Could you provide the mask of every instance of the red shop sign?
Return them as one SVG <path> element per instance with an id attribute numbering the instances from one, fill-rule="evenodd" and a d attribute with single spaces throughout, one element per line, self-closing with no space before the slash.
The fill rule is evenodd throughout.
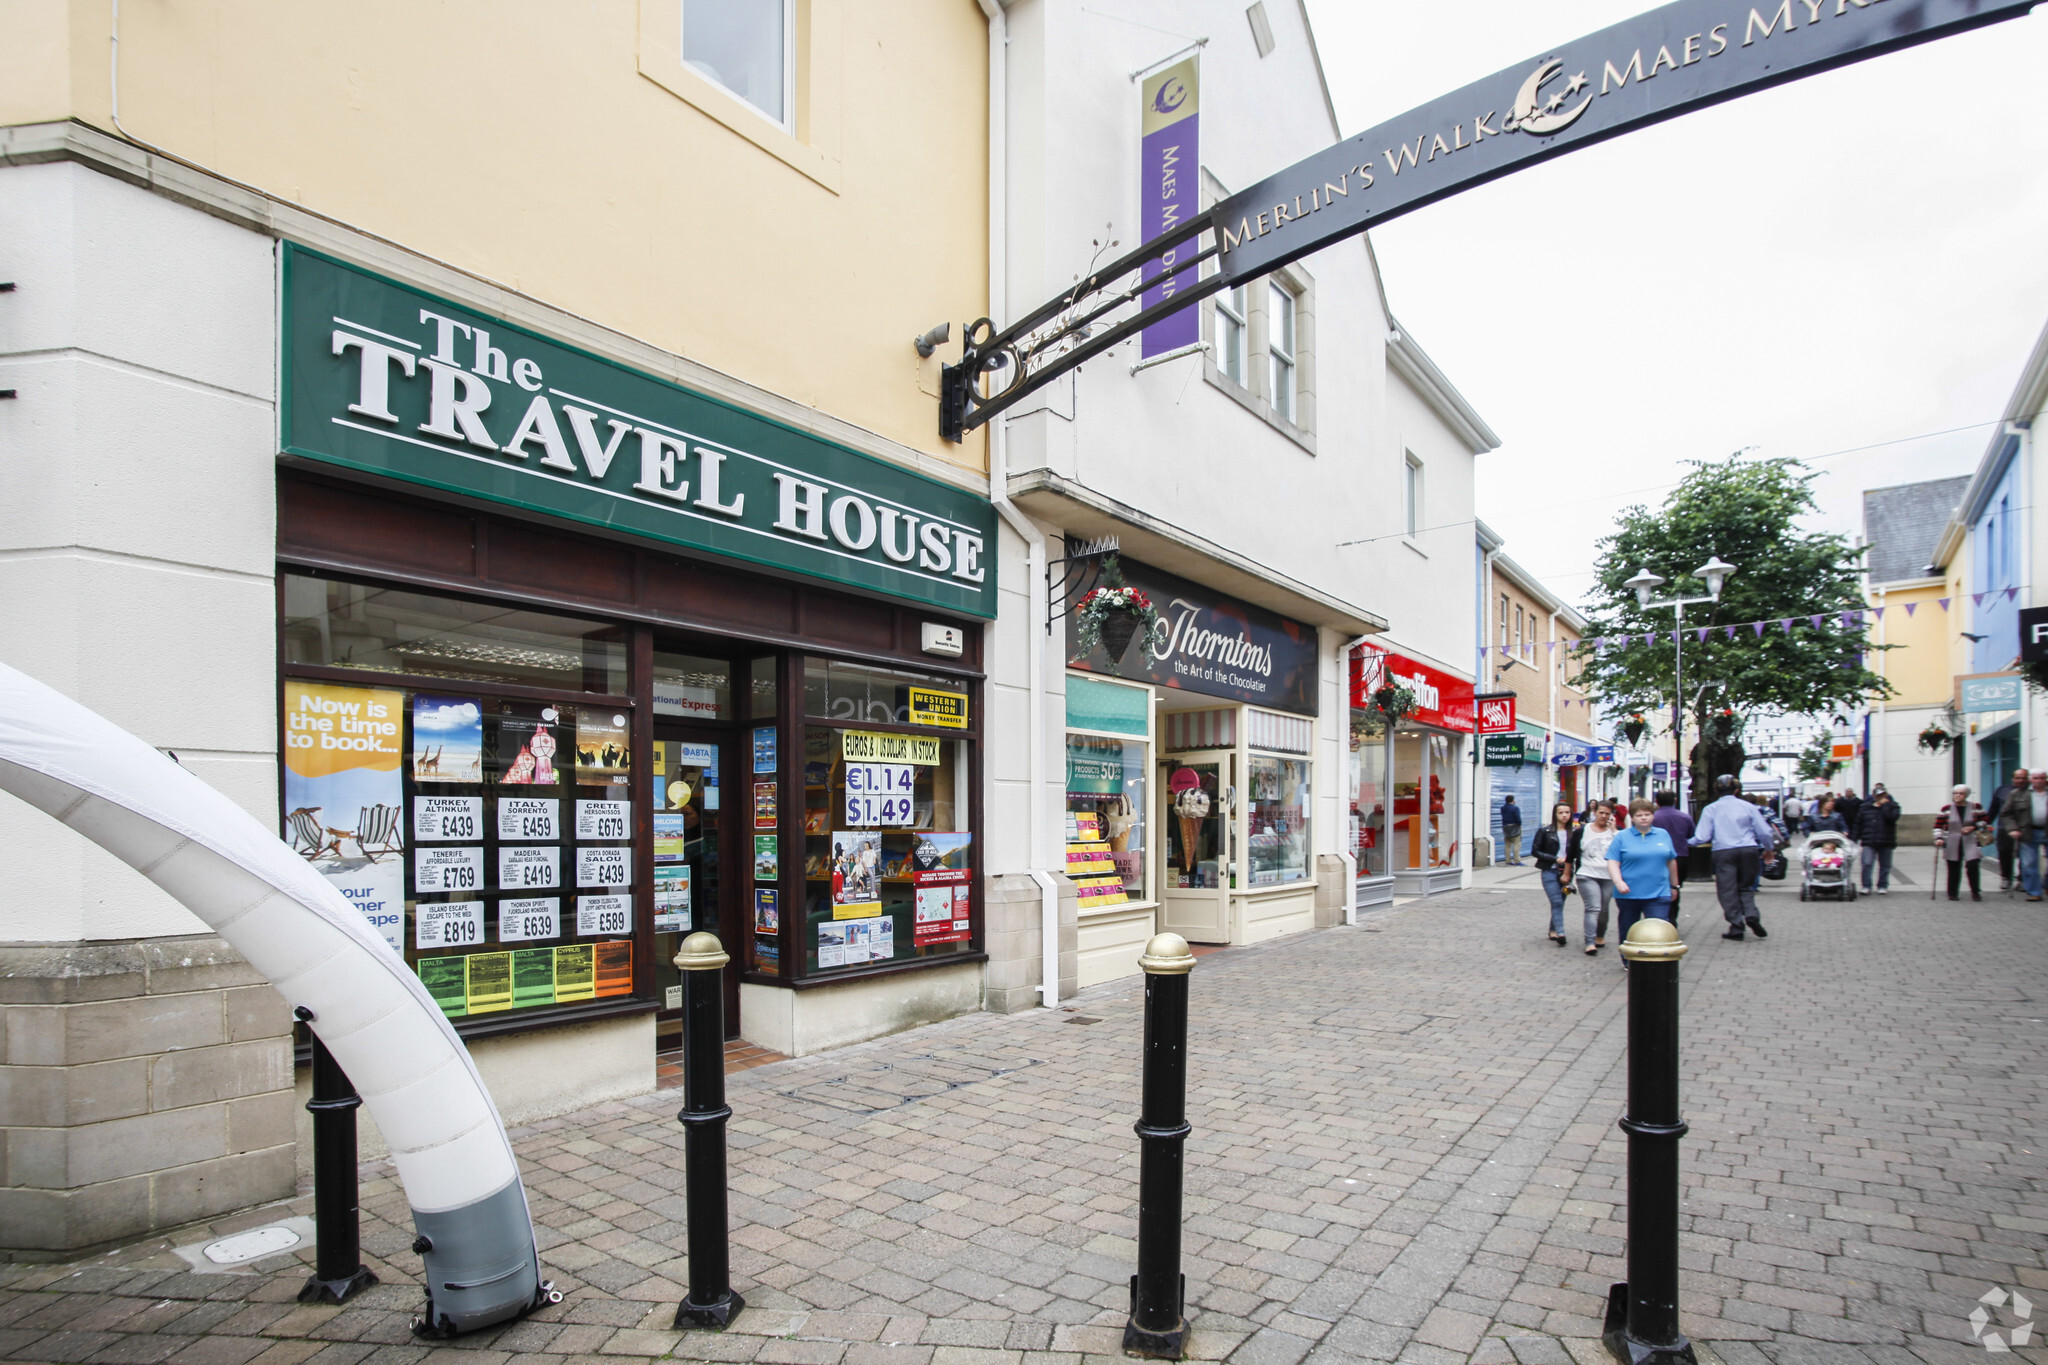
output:
<path id="1" fill-rule="evenodd" d="M 1351 664 L 1351 703 L 1355 708 L 1368 705 L 1370 693 L 1388 681 L 1411 689 L 1418 701 L 1407 719 L 1429 726 L 1467 734 L 1475 732 L 1473 683 L 1402 655 L 1361 644 L 1353 653 Z"/>

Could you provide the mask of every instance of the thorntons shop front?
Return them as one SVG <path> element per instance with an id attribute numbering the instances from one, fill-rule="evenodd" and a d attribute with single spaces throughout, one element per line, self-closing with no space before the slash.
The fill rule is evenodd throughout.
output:
<path id="1" fill-rule="evenodd" d="M 355 903 L 469 1039 L 517 1033 L 565 1068 L 652 1079 L 652 1054 L 677 1044 L 681 982 L 671 959 L 684 932 L 711 929 L 727 947 L 728 1032 L 782 1052 L 809 1051 L 979 1006 L 981 967 L 982 620 L 993 616 L 993 520 L 987 498 L 308 250 L 284 247 L 277 601 L 282 753 L 281 829 L 302 856 Z"/>

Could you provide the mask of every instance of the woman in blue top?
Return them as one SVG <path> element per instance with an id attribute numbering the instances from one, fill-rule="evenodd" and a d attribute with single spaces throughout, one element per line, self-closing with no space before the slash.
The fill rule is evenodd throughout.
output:
<path id="1" fill-rule="evenodd" d="M 1630 928 L 1639 919 L 1647 917 L 1671 919 L 1671 899 L 1678 880 L 1678 857 L 1667 833 L 1653 825 L 1655 803 L 1641 797 L 1630 804 L 1630 827 L 1619 833 L 1605 850 L 1618 908 L 1618 937 L 1625 942 Z"/>

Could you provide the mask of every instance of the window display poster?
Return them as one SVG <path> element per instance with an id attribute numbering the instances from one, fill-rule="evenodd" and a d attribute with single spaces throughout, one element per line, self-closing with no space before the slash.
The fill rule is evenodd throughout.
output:
<path id="1" fill-rule="evenodd" d="M 414 696 L 412 772 L 414 783 L 480 783 L 482 779 L 482 714 L 479 702 L 475 698 L 438 696 L 421 693 Z"/>
<path id="2" fill-rule="evenodd" d="M 577 707 L 576 712 L 576 782 L 581 783 L 626 783 L 630 766 L 628 717 L 622 712 L 600 707 Z"/>
<path id="3" fill-rule="evenodd" d="M 632 942 L 627 939 L 602 942 L 594 945 L 594 994 L 599 998 L 631 994 L 632 986 Z"/>
<path id="4" fill-rule="evenodd" d="M 779 872 L 779 835 L 770 833 L 754 835 L 754 876 L 757 881 L 771 882 L 777 879 Z"/>
<path id="5" fill-rule="evenodd" d="M 595 943 L 558 945 L 555 950 L 555 990 L 557 1003 L 569 1003 L 593 998 L 595 994 Z"/>
<path id="6" fill-rule="evenodd" d="M 681 862 L 686 858 L 687 831 L 683 811 L 653 814 L 653 837 L 654 859 L 657 863 Z"/>
<path id="7" fill-rule="evenodd" d="M 629 934 L 631 930 L 631 897 L 622 895 L 600 895 L 596 896 L 578 896 L 577 901 L 577 934 L 582 937 Z"/>
<path id="8" fill-rule="evenodd" d="M 448 797 L 416 794 L 413 803 L 413 836 L 415 843 L 473 841 L 482 838 L 481 797 Z"/>
<path id="9" fill-rule="evenodd" d="M 421 959 L 417 964 L 417 972 L 423 985 L 438 1006 L 451 1018 L 460 1017 L 467 1013 L 467 956 L 456 955 Z"/>
<path id="10" fill-rule="evenodd" d="M 362 914 L 371 928 L 395 952 L 402 951 L 404 927 L 403 726 L 404 694 L 398 690 L 370 689 L 289 680 L 285 684 L 285 832 L 294 849 Z"/>
<path id="11" fill-rule="evenodd" d="M 576 837 L 580 840 L 612 839 L 623 840 L 629 838 L 630 803 L 626 801 L 578 800 L 576 804 Z"/>
<path id="12" fill-rule="evenodd" d="M 915 767 L 907 764 L 848 762 L 844 770 L 844 819 L 847 824 L 866 827 L 881 826 L 907 827 L 913 823 L 915 779 Z"/>
<path id="13" fill-rule="evenodd" d="M 754 782 L 754 829 L 773 831 L 777 826 L 777 782 Z"/>
<path id="14" fill-rule="evenodd" d="M 691 868 L 687 865 L 658 866 L 654 873 L 654 927 L 657 932 L 684 932 L 688 930 L 692 907 L 692 891 Z"/>
<path id="15" fill-rule="evenodd" d="M 847 965 L 893 959 L 895 954 L 893 934 L 895 921 L 887 915 L 869 918 L 845 921 L 846 934 L 845 957 Z"/>
<path id="16" fill-rule="evenodd" d="M 500 796 L 497 801 L 497 837 L 502 840 L 539 841 L 557 841 L 560 837 L 559 800 L 551 798 L 534 798 L 519 796 Z"/>
<path id="17" fill-rule="evenodd" d="M 577 887 L 582 888 L 624 888 L 631 885 L 631 873 L 630 848 L 623 846 L 582 846 L 577 849 Z"/>
<path id="18" fill-rule="evenodd" d="M 498 904 L 499 940 L 506 943 L 556 938 L 561 936 L 559 898 L 502 899 Z"/>
<path id="19" fill-rule="evenodd" d="M 511 952 L 494 952 L 469 955 L 462 959 L 467 964 L 467 1010 L 472 1014 L 495 1012 L 512 1008 L 513 998 Z"/>
<path id="20" fill-rule="evenodd" d="M 422 848 L 415 851 L 415 891 L 422 894 L 472 892 L 482 889 L 482 849 L 478 847 L 458 847 L 454 848 Z"/>
<path id="21" fill-rule="evenodd" d="M 818 924 L 817 967 L 823 969 L 847 966 L 846 945 L 850 921 L 835 920 Z"/>
<path id="22" fill-rule="evenodd" d="M 757 936 L 773 936 L 779 932 L 779 896 L 776 890 L 759 888 L 755 890 L 754 931 Z"/>
<path id="23" fill-rule="evenodd" d="M 417 904 L 415 919 L 415 949 L 473 946 L 482 943 L 484 936 L 484 904 L 480 900 Z"/>
<path id="24" fill-rule="evenodd" d="M 555 1001 L 555 948 L 522 949 L 511 953 L 513 1004 L 514 1008 L 551 1004 Z"/>
<path id="25" fill-rule="evenodd" d="M 846 920 L 869 917 L 880 913 L 881 835 L 879 831 L 836 831 L 832 836 L 831 888 L 834 918 Z"/>
<path id="26" fill-rule="evenodd" d="M 526 846 L 504 845 L 498 849 L 498 889 L 505 891 L 528 891 L 560 887 L 560 847 L 552 845 Z"/>
<path id="27" fill-rule="evenodd" d="M 968 870 L 972 867 L 970 862 L 972 834 L 968 832 L 934 832 L 920 834 L 911 850 L 911 867 L 914 872 L 928 872 L 942 869 Z"/>
<path id="28" fill-rule="evenodd" d="M 920 948 L 926 945 L 967 941 L 971 936 L 971 872 L 966 870 L 942 869 L 913 873 L 914 893 L 913 945 Z"/>
<path id="29" fill-rule="evenodd" d="M 753 773 L 758 774 L 774 774 L 777 770 L 777 731 L 770 726 L 752 730 Z"/>
<path id="30" fill-rule="evenodd" d="M 555 786 L 560 779 L 555 763 L 559 750 L 560 712 L 553 706 L 522 707 L 508 702 L 497 721 L 497 765 L 502 769 L 501 784 Z"/>

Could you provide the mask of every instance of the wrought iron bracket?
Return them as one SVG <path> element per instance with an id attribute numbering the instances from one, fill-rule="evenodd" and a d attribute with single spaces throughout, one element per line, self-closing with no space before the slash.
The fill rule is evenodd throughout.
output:
<path id="1" fill-rule="evenodd" d="M 1053 634 L 1054 623 L 1071 613 L 1073 606 L 1100 582 L 1103 560 L 1120 549 L 1119 537 L 1107 536 L 1091 541 L 1066 541 L 1066 555 L 1048 563 L 1045 571 L 1048 605 L 1047 634 Z"/>

